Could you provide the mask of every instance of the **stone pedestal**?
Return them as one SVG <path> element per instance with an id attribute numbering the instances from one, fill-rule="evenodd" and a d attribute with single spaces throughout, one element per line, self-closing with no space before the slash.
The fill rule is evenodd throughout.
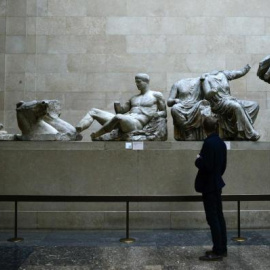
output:
<path id="1" fill-rule="evenodd" d="M 194 164 L 195 158 L 201 147 L 202 142 L 143 142 L 144 150 L 127 150 L 125 142 L 96 142 L 92 143 L 76 142 L 41 142 L 1 141 L 0 146 L 0 158 L 1 170 L 0 193 L 8 195 L 18 194 L 23 195 L 195 195 L 194 186 L 194 181 L 197 170 Z M 119 203 L 19 203 L 19 228 L 66 229 L 117 229 L 125 227 L 125 204 Z M 224 177 L 226 184 L 222 194 L 270 194 L 270 188 L 270 142 L 231 142 L 228 154 L 228 166 Z M 130 203 L 130 226 L 137 229 L 186 228 L 207 228 L 202 203 Z M 243 228 L 261 228 L 270 227 L 269 215 L 270 213 L 269 202 L 242 202 L 241 207 L 241 219 Z M 0 228 L 12 228 L 14 203 L 0 202 Z M 236 211 L 237 206 L 236 202 L 224 202 L 225 214 L 229 228 L 236 228 L 237 215 Z"/>

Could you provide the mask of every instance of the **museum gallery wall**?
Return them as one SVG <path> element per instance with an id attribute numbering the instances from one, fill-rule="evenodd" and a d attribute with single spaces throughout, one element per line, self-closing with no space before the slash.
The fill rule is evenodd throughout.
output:
<path id="1" fill-rule="evenodd" d="M 122 0 L 100 1 L 94 0 L 19 0 L 0 0 L 0 121 L 9 134 L 21 134 L 17 123 L 16 106 L 20 101 L 29 102 L 35 100 L 59 100 L 61 108 L 61 120 L 75 127 L 86 113 L 95 108 L 114 114 L 114 102 L 119 101 L 122 105 L 138 92 L 134 78 L 137 73 L 147 73 L 150 77 L 150 89 L 161 92 L 166 102 L 170 95 L 171 88 L 177 81 L 190 78 L 199 78 L 204 74 L 214 71 L 239 70 L 249 64 L 251 68 L 245 76 L 230 82 L 231 95 L 238 100 L 254 101 L 260 108 L 253 126 L 260 136 L 260 141 L 268 141 L 270 137 L 269 112 L 269 84 L 257 77 L 258 63 L 270 53 L 270 5 L 261 0 L 253 1 L 210 1 L 146 0 L 142 1 Z M 171 108 L 167 107 L 168 140 L 174 140 L 175 133 Z M 96 121 L 82 133 L 84 141 L 91 141 L 90 134 L 100 129 L 100 124 Z"/>

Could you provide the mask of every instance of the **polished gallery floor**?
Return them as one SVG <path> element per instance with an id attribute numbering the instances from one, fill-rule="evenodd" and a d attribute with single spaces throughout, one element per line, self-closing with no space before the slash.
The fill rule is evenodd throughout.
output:
<path id="1" fill-rule="evenodd" d="M 97 270 L 178 270 L 182 269 L 197 270 L 225 269 L 232 270 L 249 270 L 253 269 L 260 270 L 265 270 L 270 269 L 270 230 L 248 230 L 242 231 L 242 236 L 246 237 L 247 241 L 240 243 L 235 242 L 230 239 L 238 234 L 234 231 L 228 231 L 229 244 L 228 247 L 228 257 L 219 262 L 207 262 L 199 261 L 198 257 L 202 255 L 204 251 L 211 248 L 210 234 L 208 230 L 177 230 L 131 231 L 130 236 L 136 239 L 136 242 L 129 244 L 122 243 L 118 240 L 126 235 L 124 231 L 52 231 L 20 231 L 18 236 L 23 237 L 25 241 L 18 243 L 11 243 L 6 240 L 12 236 L 12 231 L 0 231 L 0 270 L 13 270 L 17 269 L 24 270 L 86 270 L 90 269 Z"/>

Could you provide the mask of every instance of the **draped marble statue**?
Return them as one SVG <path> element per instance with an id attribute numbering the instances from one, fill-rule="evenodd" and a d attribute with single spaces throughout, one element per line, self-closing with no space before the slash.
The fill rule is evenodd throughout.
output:
<path id="1" fill-rule="evenodd" d="M 257 141 L 260 137 L 260 136 L 253 126 L 259 110 L 259 106 L 256 101 L 239 100 L 232 96 L 230 92 L 230 86 L 229 81 L 240 78 L 248 73 L 250 69 L 250 65 L 247 65 L 240 70 L 232 70 L 214 71 L 210 73 L 206 73 L 201 76 L 201 84 L 205 99 L 209 101 L 212 112 L 218 115 L 220 136 L 225 139 L 230 140 L 248 140 Z"/>
<path id="2" fill-rule="evenodd" d="M 21 131 L 22 131 L 22 135 L 17 135 L 17 140 L 81 140 L 82 137 L 77 133 L 75 127 L 60 118 L 61 107 L 59 100 L 47 100 L 37 101 L 35 100 L 27 102 L 21 101 L 16 105 L 17 119 L 18 125 Z"/>
<path id="3" fill-rule="evenodd" d="M 203 140 L 205 136 L 203 132 L 202 124 L 203 118 L 211 115 L 211 111 L 210 106 L 208 101 L 204 100 L 204 96 L 201 88 L 201 84 L 200 77 L 193 78 L 183 79 L 178 81 L 174 83 L 171 89 L 167 104 L 170 107 L 172 107 L 171 112 L 173 118 L 174 128 L 174 136 L 175 140 L 185 141 L 186 140 Z"/>
<path id="4" fill-rule="evenodd" d="M 269 55 L 264 58 L 264 59 L 260 61 L 257 73 L 257 76 L 262 80 L 268 83 L 270 83 L 270 55 Z"/>
<path id="5" fill-rule="evenodd" d="M 167 140 L 167 130 L 166 117 L 167 117 L 165 101 L 163 97 L 162 93 L 150 90 L 149 85 L 150 77 L 146 74 L 140 73 L 135 76 L 135 82 L 137 87 L 140 92 L 139 94 L 132 97 L 125 104 L 121 105 L 118 101 L 114 103 L 115 114 L 94 108 L 89 111 L 81 120 L 76 127 L 77 132 L 81 132 L 90 127 L 94 120 L 101 124 L 101 128 L 91 134 L 92 141 L 99 140 L 122 140 L 124 141 L 129 140 L 133 141 L 138 140 Z"/>
<path id="6" fill-rule="evenodd" d="M 256 141 L 261 137 L 253 126 L 259 110 L 259 105 L 256 101 L 239 100 L 231 95 L 229 81 L 240 78 L 248 73 L 250 66 L 246 65 L 242 70 L 231 70 L 215 71 L 203 74 L 200 78 L 183 79 L 177 82 L 172 86 L 169 98 L 167 104 L 172 108 L 171 113 L 174 121 L 175 135 L 175 140 L 202 140 L 205 136 L 202 131 L 201 124 L 204 118 L 211 115 L 216 116 L 219 120 L 219 133 L 222 138 L 228 140 L 249 140 Z"/>

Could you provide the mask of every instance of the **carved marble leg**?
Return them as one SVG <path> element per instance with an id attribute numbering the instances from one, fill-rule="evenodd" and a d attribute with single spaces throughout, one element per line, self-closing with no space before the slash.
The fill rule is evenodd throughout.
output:
<path id="1" fill-rule="evenodd" d="M 142 124 L 135 118 L 133 116 L 127 115 L 118 114 L 104 124 L 98 131 L 91 134 L 91 138 L 94 139 L 100 136 L 113 130 L 114 128 L 119 127 L 121 131 L 125 133 L 130 132 L 135 130 L 139 130 L 143 128 Z"/>
<path id="2" fill-rule="evenodd" d="M 90 127 L 90 126 L 93 122 L 94 120 L 88 112 L 82 119 L 76 127 L 76 131 L 80 133 L 81 132 L 86 129 Z"/>
<path id="3" fill-rule="evenodd" d="M 95 120 L 102 125 L 111 120 L 115 115 L 109 112 L 104 111 L 99 109 L 94 108 L 90 110 L 79 123 L 76 127 L 77 132 L 81 132 L 86 129 L 90 127 L 94 120 Z"/>

